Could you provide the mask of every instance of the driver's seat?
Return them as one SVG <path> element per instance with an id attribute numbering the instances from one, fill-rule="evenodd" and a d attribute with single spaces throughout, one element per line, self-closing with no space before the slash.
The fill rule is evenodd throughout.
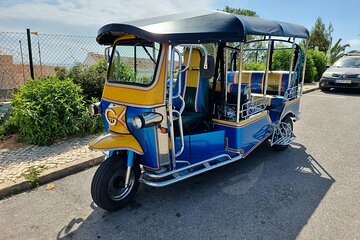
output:
<path id="1" fill-rule="evenodd" d="M 209 84 L 209 79 L 201 78 L 200 75 L 200 68 L 201 52 L 197 49 L 193 49 L 191 55 L 189 67 L 186 71 L 182 73 L 182 90 L 181 94 L 184 100 L 185 104 L 185 108 L 182 114 L 182 119 L 183 125 L 184 135 L 201 131 L 208 127 L 206 121 L 208 110 Z M 184 64 L 186 67 L 188 58 L 189 50 L 186 50 L 184 57 L 185 62 Z M 179 109 L 181 106 L 181 102 L 175 99 L 174 106 Z M 174 91 L 177 92 L 177 89 Z"/>

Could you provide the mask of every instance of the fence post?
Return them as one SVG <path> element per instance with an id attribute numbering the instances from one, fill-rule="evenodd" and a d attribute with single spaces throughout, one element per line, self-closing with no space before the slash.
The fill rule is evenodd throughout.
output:
<path id="1" fill-rule="evenodd" d="M 28 44 L 29 60 L 30 74 L 32 79 L 34 79 L 34 73 L 33 62 L 32 55 L 31 40 L 31 36 L 30 29 L 26 29 L 27 31 L 27 38 Z"/>

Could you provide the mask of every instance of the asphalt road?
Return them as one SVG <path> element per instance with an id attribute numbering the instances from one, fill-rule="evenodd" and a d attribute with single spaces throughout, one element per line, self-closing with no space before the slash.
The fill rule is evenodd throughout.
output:
<path id="1" fill-rule="evenodd" d="M 46 191 L 44 187 L 0 201 L 0 239 L 184 239 L 360 239 L 360 93 L 324 93 L 316 91 L 303 96 L 302 103 L 302 120 L 294 124 L 297 138 L 291 147 L 280 153 L 272 151 L 267 144 L 263 144 L 246 159 L 166 188 L 156 189 L 142 185 L 135 201 L 126 208 L 114 213 L 108 213 L 96 207 L 92 202 L 90 195 L 90 184 L 95 168 L 76 174 L 55 182 L 55 189 Z"/>

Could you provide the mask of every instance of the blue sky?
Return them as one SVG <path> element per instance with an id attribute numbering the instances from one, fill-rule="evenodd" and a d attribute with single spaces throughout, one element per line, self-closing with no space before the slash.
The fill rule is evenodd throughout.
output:
<path id="1" fill-rule="evenodd" d="M 155 16 L 184 11 L 200 9 L 221 9 L 227 5 L 231 7 L 244 8 L 256 11 L 260 17 L 302 24 L 310 30 L 319 15 L 326 24 L 332 23 L 335 29 L 333 36 L 334 41 L 342 37 L 344 43 L 351 43 L 351 49 L 360 50 L 360 0 L 344 0 L 340 1 L 332 0 L 303 0 L 299 1 L 279 0 L 227 0 L 218 1 L 210 0 L 159 0 L 155 1 L 139 0 L 110 0 L 104 1 L 92 0 L 0 0 L 0 31 L 23 31 L 27 28 L 42 33 L 50 33 L 95 36 L 98 29 L 103 25 L 110 22 L 117 22 Z"/>

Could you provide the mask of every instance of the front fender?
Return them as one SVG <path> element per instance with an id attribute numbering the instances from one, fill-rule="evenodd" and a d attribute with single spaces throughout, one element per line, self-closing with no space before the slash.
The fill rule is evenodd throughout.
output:
<path id="1" fill-rule="evenodd" d="M 143 150 L 138 142 L 135 138 L 134 136 L 126 134 L 106 133 L 95 138 L 90 142 L 89 147 L 91 150 L 100 151 L 126 150 L 130 150 L 140 155 L 144 154 Z"/>

